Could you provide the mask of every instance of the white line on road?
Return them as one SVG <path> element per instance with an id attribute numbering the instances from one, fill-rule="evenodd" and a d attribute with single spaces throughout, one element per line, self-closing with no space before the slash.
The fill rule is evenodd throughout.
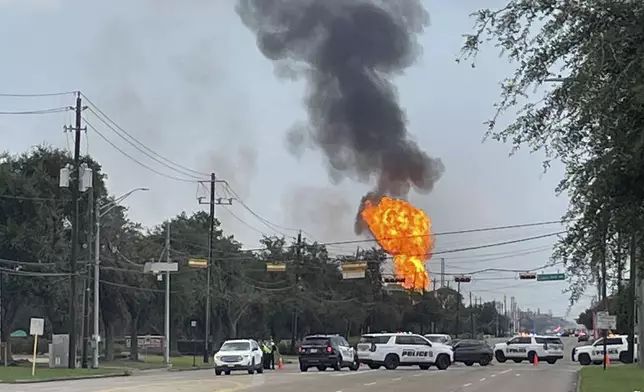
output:
<path id="1" fill-rule="evenodd" d="M 514 375 L 518 376 L 517 377 L 521 375 L 518 373 Z"/>
<path id="2" fill-rule="evenodd" d="M 506 370 L 505 370 L 499 373 L 500 374 L 504 374 L 512 371 L 514 369 L 508 369 Z"/>
<path id="3" fill-rule="evenodd" d="M 466 383 L 468 384 L 464 384 L 463 387 L 468 387 L 472 385 L 471 383 Z"/>
<path id="4" fill-rule="evenodd" d="M 400 377 L 396 378 L 394 378 L 390 381 L 399 381 L 403 379 Z"/>
<path id="5" fill-rule="evenodd" d="M 370 382 L 372 383 L 368 383 L 362 384 L 365 386 L 369 386 L 374 385 L 377 383 L 375 382 Z"/>
<path id="6" fill-rule="evenodd" d="M 493 374 L 489 377 L 496 377 L 496 374 Z"/>
<path id="7" fill-rule="evenodd" d="M 486 378 L 482 378 L 478 381 L 482 382 L 486 380 Z"/>
<path id="8" fill-rule="evenodd" d="M 415 377 L 420 377 L 424 374 L 420 373 L 418 373 L 413 376 Z"/>

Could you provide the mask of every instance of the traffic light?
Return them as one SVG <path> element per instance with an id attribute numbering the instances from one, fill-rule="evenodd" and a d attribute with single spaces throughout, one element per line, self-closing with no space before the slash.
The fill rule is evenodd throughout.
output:
<path id="1" fill-rule="evenodd" d="M 391 278 L 384 278 L 383 281 L 385 283 L 403 283 L 405 280 L 405 278 L 398 277 L 395 277 Z"/>
<path id="2" fill-rule="evenodd" d="M 467 283 L 471 282 L 471 277 L 469 276 L 456 276 L 455 278 L 454 276 L 454 281 L 458 283 Z"/>
<path id="3" fill-rule="evenodd" d="M 519 276 L 520 279 L 523 280 L 532 280 L 536 279 L 536 274 L 534 273 L 520 273 Z"/>

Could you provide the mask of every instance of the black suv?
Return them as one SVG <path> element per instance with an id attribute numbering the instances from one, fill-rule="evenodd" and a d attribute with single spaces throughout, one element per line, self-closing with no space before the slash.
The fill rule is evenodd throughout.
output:
<path id="1" fill-rule="evenodd" d="M 342 337 L 338 335 L 311 335 L 305 337 L 298 348 L 299 364 L 301 372 L 306 372 L 310 367 L 315 367 L 320 371 L 325 371 L 328 367 L 332 368 L 336 371 L 340 371 L 344 366 L 355 372 L 359 367 L 359 361 L 355 349 Z"/>
<path id="2" fill-rule="evenodd" d="M 491 361 L 493 357 L 493 350 L 485 341 L 473 340 L 460 340 L 452 346 L 454 355 L 454 362 L 462 362 L 467 366 L 471 366 L 475 363 L 478 363 L 482 366 L 487 366 Z"/>

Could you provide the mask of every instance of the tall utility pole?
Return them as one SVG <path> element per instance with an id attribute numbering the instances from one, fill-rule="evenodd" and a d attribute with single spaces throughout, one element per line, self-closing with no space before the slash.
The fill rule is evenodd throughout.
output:
<path id="1" fill-rule="evenodd" d="M 507 331 L 509 328 L 509 324 L 507 306 L 507 299 L 506 295 L 504 295 L 503 300 L 503 305 L 504 323 L 505 327 L 503 329 Z"/>
<path id="2" fill-rule="evenodd" d="M 471 333 L 471 338 L 474 339 L 476 338 L 475 323 L 474 319 L 475 315 L 472 299 L 472 294 L 470 291 L 469 295 L 470 309 L 470 313 Z"/>
<path id="3" fill-rule="evenodd" d="M 77 337 L 76 326 L 77 319 L 76 315 L 77 307 L 77 268 L 78 250 L 79 218 L 79 187 L 80 151 L 82 124 L 82 102 L 80 92 L 77 93 L 75 112 L 75 131 L 73 172 L 71 180 L 72 218 L 72 229 L 71 248 L 70 271 L 71 278 L 70 293 L 69 318 L 69 324 L 68 328 L 70 336 L 69 341 L 68 368 L 72 369 L 76 368 L 76 341 Z"/>
<path id="4" fill-rule="evenodd" d="M 89 335 L 89 322 L 90 314 L 89 310 L 90 296 L 91 291 L 90 287 L 91 275 L 91 270 L 89 261 L 92 260 L 92 219 L 94 196 L 93 187 L 89 188 L 88 199 L 87 222 L 87 252 L 86 277 L 84 281 L 83 309 L 82 344 L 82 368 L 88 368 L 88 357 Z"/>
<path id="5" fill-rule="evenodd" d="M 208 252 L 208 262 L 206 270 L 206 298 L 205 321 L 204 349 L 203 356 L 203 363 L 209 363 L 210 347 L 210 332 L 211 294 L 211 275 L 214 262 L 213 257 L 214 238 L 215 226 L 215 205 L 232 205 L 232 199 L 228 199 L 216 198 L 216 183 L 225 183 L 225 180 L 217 180 L 215 173 L 211 173 L 210 184 L 210 196 L 208 202 L 204 202 L 202 198 L 199 198 L 199 204 L 209 204 L 209 229 Z"/>
<path id="6" fill-rule="evenodd" d="M 440 277 L 440 288 L 446 287 L 445 286 L 445 259 L 443 258 L 441 258 Z"/>
<path id="7" fill-rule="evenodd" d="M 8 348 L 9 336 L 5 336 L 5 330 L 4 326 L 5 324 L 5 320 L 3 316 L 4 312 L 4 308 L 5 304 L 4 299 L 5 294 L 3 290 L 4 283 L 6 272 L 0 272 L 0 347 L 3 351 L 0 355 L 3 359 L 4 367 L 8 367 Z"/>
<path id="8" fill-rule="evenodd" d="M 165 281 L 165 297 L 164 338 L 164 363 L 169 366 L 170 362 L 170 271 L 169 268 L 166 272 Z M 171 262 L 171 251 L 170 236 L 171 222 L 169 219 L 167 223 L 165 249 L 166 253 L 166 261 L 169 265 Z"/>
<path id="9" fill-rule="evenodd" d="M 641 340 L 644 335 L 644 276 L 641 271 L 637 274 L 640 276 L 638 283 L 639 290 L 638 297 L 638 319 L 637 323 L 638 327 L 638 335 Z M 644 358 L 644 344 L 640 341 L 638 345 L 639 351 L 639 356 L 638 354 L 639 362 L 639 367 L 644 370 L 644 360 L 641 359 Z"/>
<path id="10" fill-rule="evenodd" d="M 460 316 L 461 294 L 461 283 L 468 283 L 472 280 L 470 276 L 457 276 L 453 278 L 457 284 L 456 317 L 456 325 L 455 338 L 458 338 L 459 331 L 460 325 Z"/>
<path id="11" fill-rule="evenodd" d="M 301 254 L 302 242 L 302 232 L 300 231 L 297 238 L 296 256 L 295 265 L 296 263 L 295 272 L 295 290 L 298 291 L 300 290 L 300 276 L 299 274 L 301 266 L 302 260 Z M 298 321 L 298 312 L 297 305 L 296 303 L 293 310 L 292 321 L 292 328 L 291 345 L 291 349 L 294 350 L 297 337 Z"/>
<path id="12" fill-rule="evenodd" d="M 628 315 L 628 348 L 629 358 L 635 358 L 635 351 L 634 342 L 635 338 L 636 314 L 637 303 L 636 300 L 637 296 L 636 287 L 637 287 L 636 282 L 638 276 L 636 267 L 637 253 L 637 245 L 636 236 L 632 235 L 631 237 L 629 253 L 630 262 L 628 297 L 629 310 Z M 638 346 L 644 346 L 641 342 Z M 639 336 L 644 336 L 640 333 Z M 638 358 L 644 358 L 641 356 Z"/>

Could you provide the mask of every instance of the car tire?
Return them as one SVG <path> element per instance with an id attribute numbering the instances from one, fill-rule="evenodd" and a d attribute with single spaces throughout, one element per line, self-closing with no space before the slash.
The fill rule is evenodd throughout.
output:
<path id="1" fill-rule="evenodd" d="M 254 359 L 253 359 L 249 368 L 248 369 L 248 374 L 251 375 L 255 373 L 255 369 L 256 365 L 255 364 Z"/>
<path id="2" fill-rule="evenodd" d="M 558 359 L 549 359 L 545 361 L 547 362 L 547 363 L 552 365 L 556 364 L 557 360 Z"/>
<path id="3" fill-rule="evenodd" d="M 479 361 L 479 365 L 482 366 L 487 366 L 489 365 L 491 361 L 491 357 L 487 355 L 483 355 L 480 359 Z"/>
<path id="4" fill-rule="evenodd" d="M 521 363 L 524 361 L 520 359 L 513 359 L 513 362 L 516 363 Z"/>
<path id="5" fill-rule="evenodd" d="M 307 372 L 308 370 L 308 366 L 304 365 L 300 363 L 299 367 L 301 372 Z"/>
<path id="6" fill-rule="evenodd" d="M 469 367 L 469 366 L 473 366 L 474 362 L 470 361 L 465 361 L 464 364 Z"/>
<path id="7" fill-rule="evenodd" d="M 446 370 L 450 365 L 450 359 L 448 355 L 444 354 L 439 354 L 437 358 L 436 359 L 436 365 L 439 370 Z"/>
<path id="8" fill-rule="evenodd" d="M 629 352 L 627 351 L 622 351 L 619 355 L 619 361 L 623 363 L 633 363 L 633 359 Z"/>
<path id="9" fill-rule="evenodd" d="M 263 374 L 264 370 L 263 366 L 261 363 L 256 369 L 257 374 Z"/>
<path id="10" fill-rule="evenodd" d="M 581 365 L 587 366 L 591 364 L 592 362 L 590 357 L 589 354 L 585 353 L 582 353 L 578 355 L 578 360 Z"/>
<path id="11" fill-rule="evenodd" d="M 388 370 L 394 370 L 399 366 L 400 362 L 400 360 L 397 354 L 389 354 L 385 357 L 384 362 L 384 367 Z"/>
<path id="12" fill-rule="evenodd" d="M 317 366 L 318 371 L 324 372 L 327 369 L 326 366 Z"/>
<path id="13" fill-rule="evenodd" d="M 419 365 L 419 368 L 422 370 L 429 370 L 431 366 L 432 365 Z"/>
<path id="14" fill-rule="evenodd" d="M 501 350 L 495 352 L 495 359 L 500 363 L 504 363 L 508 360 L 507 359 L 505 355 Z"/>
<path id="15" fill-rule="evenodd" d="M 224 371 L 225 375 L 230 375 L 231 373 L 231 371 L 230 370 L 226 370 Z"/>
<path id="16" fill-rule="evenodd" d="M 215 374 L 216 376 L 220 376 L 222 373 L 222 371 L 220 370 L 215 370 Z"/>
<path id="17" fill-rule="evenodd" d="M 373 364 L 369 364 L 368 367 L 372 370 L 377 370 L 382 366 L 374 364 Z"/>
<path id="18" fill-rule="evenodd" d="M 332 365 L 333 370 L 336 371 L 341 371 L 342 369 L 342 361 L 343 360 L 339 359 Z"/>
<path id="19" fill-rule="evenodd" d="M 349 365 L 349 370 L 351 371 L 355 371 L 359 370 L 360 364 L 359 360 L 358 358 L 354 358 L 353 362 Z"/>

